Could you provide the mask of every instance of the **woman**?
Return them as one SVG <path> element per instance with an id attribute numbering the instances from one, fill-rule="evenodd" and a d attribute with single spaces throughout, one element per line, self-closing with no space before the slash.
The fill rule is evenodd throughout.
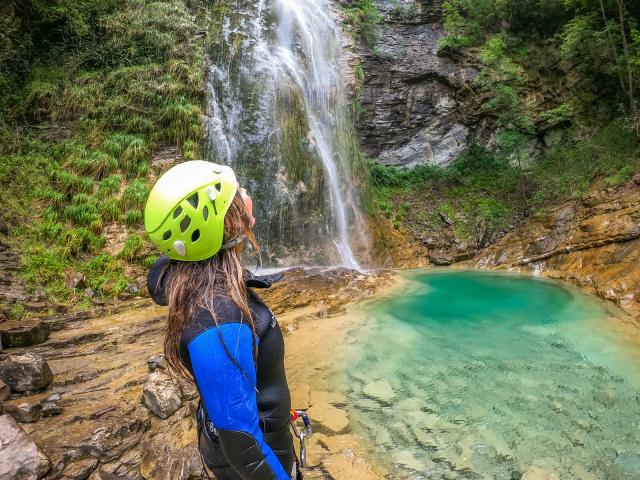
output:
<path id="1" fill-rule="evenodd" d="M 256 246 L 251 229 L 254 223 L 252 201 L 244 189 L 240 188 L 232 168 L 203 161 L 189 161 L 174 166 L 159 179 L 149 195 L 145 210 L 145 228 L 150 238 L 164 255 L 155 262 L 148 275 L 148 287 L 154 302 L 168 306 L 168 324 L 164 341 L 165 356 L 171 369 L 179 375 L 195 382 L 201 397 L 198 418 L 199 446 L 204 462 L 218 480 L 251 479 L 288 480 L 296 476 L 295 456 L 290 428 L 290 396 L 284 368 L 284 341 L 282 333 L 272 312 L 249 287 L 266 288 L 270 283 L 252 276 L 243 269 L 240 256 L 247 241 Z"/>

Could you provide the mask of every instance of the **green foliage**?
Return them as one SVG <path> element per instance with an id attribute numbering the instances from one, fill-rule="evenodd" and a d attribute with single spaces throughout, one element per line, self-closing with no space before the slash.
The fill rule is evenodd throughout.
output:
<path id="1" fill-rule="evenodd" d="M 143 214 L 141 210 L 133 209 L 126 211 L 125 220 L 125 222 L 129 225 L 133 226 L 141 223 L 143 219 Z"/>
<path id="2" fill-rule="evenodd" d="M 143 239 L 136 235 L 129 235 L 126 240 L 122 250 L 119 252 L 118 257 L 130 262 L 136 259 L 138 254 L 141 250 L 143 246 Z"/>
<path id="3" fill-rule="evenodd" d="M 98 186 L 97 195 L 101 197 L 110 197 L 115 195 L 119 192 L 121 184 L 121 177 L 118 175 L 111 175 L 100 182 Z"/>
<path id="4" fill-rule="evenodd" d="M 45 287 L 48 293 L 55 298 L 62 298 L 67 296 L 68 292 L 64 286 L 64 272 L 68 265 L 68 261 L 58 248 L 48 249 L 41 245 L 30 247 L 22 272 L 23 277 L 28 288 L 32 289 Z"/>
<path id="5" fill-rule="evenodd" d="M 65 257 L 76 256 L 81 253 L 95 251 L 103 247 L 105 242 L 104 237 L 98 236 L 90 230 L 86 228 L 71 228 L 63 231 L 60 240 L 62 247 L 62 255 Z"/>
<path id="6" fill-rule="evenodd" d="M 0 34 L 0 179 L 7 218 L 29 219 L 20 223 L 20 249 L 31 286 L 42 286 L 52 295 L 68 298 L 73 293 L 63 288 L 61 265 L 75 267 L 91 259 L 103 246 L 106 240 L 100 235 L 106 223 L 123 221 L 137 229 L 143 221 L 142 209 L 147 196 L 151 153 L 158 145 L 172 144 L 181 149 L 185 159 L 199 157 L 203 136 L 200 121 L 204 96 L 204 44 L 193 35 L 201 28 L 192 18 L 205 4 L 199 0 L 88 0 L 81 2 L 67 0 L 11 2 L 0 10 L 12 20 Z M 99 291 L 106 282 L 110 293 L 118 293 L 128 285 L 120 260 L 108 263 L 100 253 L 105 272 L 85 271 L 91 287 Z M 134 239 L 130 239 L 122 257 L 129 259 L 138 254 Z M 60 258 L 59 265 L 49 260 Z"/>
<path id="7" fill-rule="evenodd" d="M 149 194 L 149 190 L 143 181 L 135 180 L 126 187 L 123 192 L 121 201 L 124 209 L 127 210 L 131 210 L 135 209 L 142 210 Z"/>
<path id="8" fill-rule="evenodd" d="M 379 24 L 381 20 L 381 16 L 375 4 L 374 0 L 353 0 L 348 5 L 344 6 L 344 10 L 349 27 L 362 42 L 371 47 L 377 43 L 380 37 L 380 29 Z"/>

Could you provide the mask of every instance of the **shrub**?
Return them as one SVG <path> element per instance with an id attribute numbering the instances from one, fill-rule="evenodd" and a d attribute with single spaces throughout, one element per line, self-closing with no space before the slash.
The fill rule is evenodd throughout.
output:
<path id="1" fill-rule="evenodd" d="M 126 223 L 131 226 L 136 225 L 141 223 L 143 219 L 143 215 L 142 211 L 133 209 L 135 210 L 131 210 L 127 211 L 125 219 Z"/>
<path id="2" fill-rule="evenodd" d="M 144 206 L 146 200 L 149 193 L 149 190 L 143 182 L 139 180 L 135 180 L 128 185 L 123 192 L 121 201 L 124 209 L 128 211 L 136 209 L 141 210 Z"/>
<path id="3" fill-rule="evenodd" d="M 102 197 L 112 196 L 117 194 L 119 192 L 121 183 L 121 177 L 118 175 L 111 175 L 100 182 L 98 186 L 97 194 Z"/>
<path id="4" fill-rule="evenodd" d="M 380 33 L 379 24 L 381 20 L 381 16 L 375 4 L 374 0 L 352 0 L 349 5 L 345 7 L 345 12 L 347 20 L 359 39 L 369 46 L 373 46 L 379 41 Z"/>
<path id="5" fill-rule="evenodd" d="M 126 240 L 122 250 L 118 254 L 118 258 L 121 258 L 129 262 L 133 261 L 137 256 L 143 246 L 143 240 L 139 236 L 135 235 L 130 235 Z"/>

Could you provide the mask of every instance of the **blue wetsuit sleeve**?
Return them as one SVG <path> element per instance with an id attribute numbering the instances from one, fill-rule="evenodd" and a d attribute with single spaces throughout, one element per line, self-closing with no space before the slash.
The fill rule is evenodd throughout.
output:
<path id="1" fill-rule="evenodd" d="M 222 450 L 229 463 L 242 479 L 251 480 L 290 480 L 290 476 L 286 472 L 271 448 L 266 444 L 260 426 L 256 398 L 256 374 L 253 356 L 252 330 L 247 324 L 237 323 L 227 323 L 206 330 L 193 339 L 189 345 L 190 358 L 196 381 L 210 419 L 217 430 Z M 222 340 L 238 365 L 235 365 L 225 350 Z"/>

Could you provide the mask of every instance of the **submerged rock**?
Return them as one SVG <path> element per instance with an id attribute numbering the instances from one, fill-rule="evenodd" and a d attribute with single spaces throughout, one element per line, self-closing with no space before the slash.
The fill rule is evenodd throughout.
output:
<path id="1" fill-rule="evenodd" d="M 623 452 L 618 455 L 613 464 L 607 469 L 607 479 L 614 480 L 637 480 L 640 476 L 640 454 L 633 452 Z"/>
<path id="2" fill-rule="evenodd" d="M 182 390 L 177 382 L 167 374 L 157 370 L 149 375 L 143 389 L 143 403 L 157 416 L 164 419 L 168 418 L 180 408 L 182 404 Z"/>
<path id="3" fill-rule="evenodd" d="M 42 476 L 47 473 L 50 467 L 50 463 L 48 459 L 28 435 L 15 421 L 10 415 L 1 415 L 0 420 L 0 462 L 0 480 L 33 480 Z"/>
<path id="4" fill-rule="evenodd" d="M 313 405 L 307 412 L 309 417 L 313 423 L 316 423 L 321 425 L 336 433 L 343 431 L 349 424 L 346 412 L 327 403 L 319 403 Z"/>
<path id="5" fill-rule="evenodd" d="M 555 471 L 548 469 L 534 466 L 530 466 L 524 473 L 521 478 L 521 480 L 559 480 L 559 475 Z"/>
<path id="6" fill-rule="evenodd" d="M 4 381 L 14 392 L 23 392 L 43 389 L 53 381 L 53 375 L 47 362 L 41 355 L 33 353 L 27 353 L 22 355 L 10 355 L 5 359 L 0 362 L 0 379 Z"/>
<path id="7" fill-rule="evenodd" d="M 42 405 L 38 404 L 22 403 L 18 405 L 4 405 L 4 412 L 12 416 L 17 422 L 24 423 L 32 423 L 36 422 L 40 419 L 43 409 Z"/>
<path id="8" fill-rule="evenodd" d="M 382 403 L 390 404 L 397 398 L 396 394 L 391 387 L 387 380 L 380 380 L 378 381 L 370 382 L 365 385 L 363 389 L 363 393 L 364 395 Z"/>

